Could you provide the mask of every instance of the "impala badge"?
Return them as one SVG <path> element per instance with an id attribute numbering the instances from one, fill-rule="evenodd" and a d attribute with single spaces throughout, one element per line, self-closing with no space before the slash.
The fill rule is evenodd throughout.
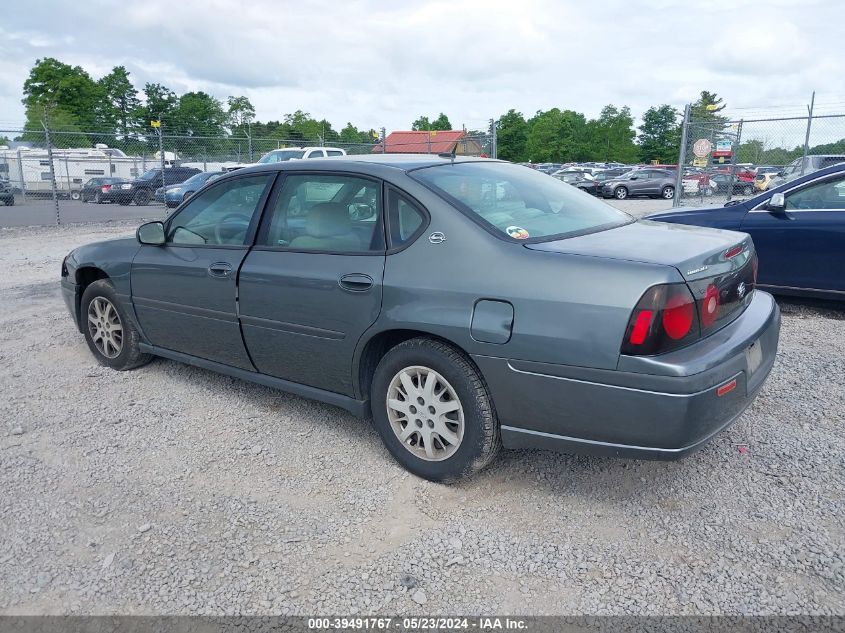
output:
<path id="1" fill-rule="evenodd" d="M 704 271 L 708 269 L 708 266 L 705 265 L 705 266 L 687 271 L 687 275 L 693 275 Z"/>
<path id="2" fill-rule="evenodd" d="M 430 243 L 435 244 L 439 244 L 445 241 L 446 237 L 444 233 L 439 231 L 436 231 L 429 235 L 428 239 L 429 239 Z"/>

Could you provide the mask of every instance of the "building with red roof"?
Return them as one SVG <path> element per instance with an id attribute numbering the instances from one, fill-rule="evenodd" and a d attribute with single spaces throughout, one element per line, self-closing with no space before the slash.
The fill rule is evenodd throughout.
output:
<path id="1" fill-rule="evenodd" d="M 393 131 L 386 137 L 384 153 L 396 153 L 431 154 L 451 153 L 462 155 L 479 156 L 482 152 L 482 148 L 479 142 L 466 134 L 464 130 L 451 130 L 439 131 L 434 130 L 430 131 Z M 382 144 L 378 143 L 372 149 L 372 153 L 383 153 Z"/>

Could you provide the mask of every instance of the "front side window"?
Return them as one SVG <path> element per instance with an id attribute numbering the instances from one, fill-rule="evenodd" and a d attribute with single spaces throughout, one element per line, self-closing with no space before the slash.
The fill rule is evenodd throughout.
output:
<path id="1" fill-rule="evenodd" d="M 288 175 L 277 199 L 266 234 L 258 239 L 265 246 L 338 253 L 354 253 L 384 251 L 384 239 L 381 221 L 381 187 L 379 182 L 355 176 L 310 174 L 306 175 Z"/>
<path id="2" fill-rule="evenodd" d="M 565 237 L 619 226 L 635 221 L 632 217 L 559 180 L 513 164 L 492 162 L 467 162 L 446 164 L 414 170 L 410 174 L 501 237 L 516 240 L 539 240 Z"/>
<path id="3" fill-rule="evenodd" d="M 819 182 L 790 193 L 785 196 L 786 204 L 786 209 L 793 210 L 808 209 L 845 210 L 845 177 L 840 176 Z"/>
<path id="4" fill-rule="evenodd" d="M 167 229 L 167 243 L 174 245 L 200 246 L 207 245 L 243 245 L 250 223 L 271 176 L 267 174 L 233 179 L 198 193 L 170 222 Z"/>
<path id="5" fill-rule="evenodd" d="M 316 158 L 323 158 L 324 156 L 323 150 L 312 150 L 310 154 L 308 156 L 309 159 Z"/>

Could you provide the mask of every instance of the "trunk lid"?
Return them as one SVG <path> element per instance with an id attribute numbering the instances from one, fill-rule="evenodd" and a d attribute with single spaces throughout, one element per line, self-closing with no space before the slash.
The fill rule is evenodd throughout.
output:
<path id="1" fill-rule="evenodd" d="M 540 251 L 555 252 L 669 266 L 678 270 L 686 282 L 695 299 L 703 326 L 701 334 L 706 335 L 731 322 L 741 313 L 751 300 L 756 278 L 756 255 L 750 236 L 737 232 L 641 220 L 634 223 L 601 232 L 553 241 L 525 244 L 526 248 Z"/>
<path id="2" fill-rule="evenodd" d="M 631 261 L 675 267 L 688 282 L 727 273 L 742 267 L 754 252 L 750 236 L 738 232 L 657 222 L 646 220 L 640 220 L 633 223 L 600 232 L 553 241 L 525 244 L 527 249 Z M 740 245 L 747 256 L 726 258 L 725 253 Z"/>

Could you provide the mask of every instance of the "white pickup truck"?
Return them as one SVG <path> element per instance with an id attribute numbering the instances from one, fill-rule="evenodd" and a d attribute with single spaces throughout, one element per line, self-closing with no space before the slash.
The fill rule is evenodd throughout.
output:
<path id="1" fill-rule="evenodd" d="M 332 147 L 289 147 L 280 149 L 273 150 L 264 155 L 257 163 L 251 164 L 242 164 L 227 168 L 227 171 L 251 166 L 257 164 L 268 164 L 288 161 L 292 160 L 322 158 L 344 156 L 347 154 L 344 149 Z"/>

